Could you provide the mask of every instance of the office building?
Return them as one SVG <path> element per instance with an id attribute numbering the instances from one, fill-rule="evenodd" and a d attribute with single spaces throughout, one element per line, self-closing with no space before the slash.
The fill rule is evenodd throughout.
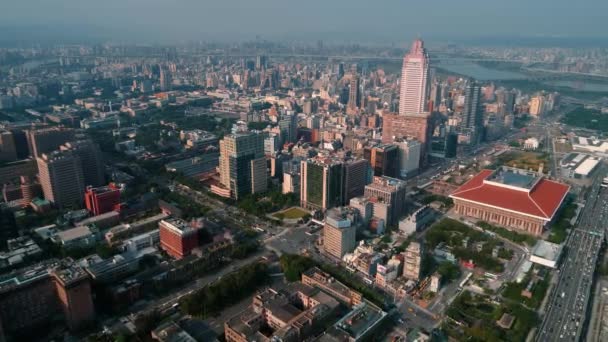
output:
<path id="1" fill-rule="evenodd" d="M 89 186 L 86 187 L 85 198 L 85 207 L 95 216 L 100 215 L 115 210 L 120 203 L 120 189 L 113 184 L 110 185 L 96 188 Z"/>
<path id="2" fill-rule="evenodd" d="M 66 322 L 70 330 L 77 330 L 85 327 L 95 322 L 95 311 L 92 298 L 91 284 L 89 276 L 82 267 L 74 265 L 55 269 L 52 274 L 60 307 L 63 311 Z"/>
<path id="3" fill-rule="evenodd" d="M 199 242 L 198 237 L 198 230 L 189 225 L 188 223 L 180 219 L 168 219 L 159 221 L 160 239 L 160 247 L 175 259 L 181 259 L 190 254 L 194 248 L 198 247 Z"/>
<path id="4" fill-rule="evenodd" d="M 461 135 L 465 136 L 469 144 L 475 145 L 480 142 L 483 132 L 483 109 L 481 105 L 481 87 L 471 80 L 467 86 L 465 92 L 465 99 L 460 128 Z"/>
<path id="5" fill-rule="evenodd" d="M 365 185 L 369 183 L 369 164 L 366 160 L 344 157 L 340 157 L 336 155 L 318 155 L 318 156 L 301 161 L 300 172 L 300 192 L 301 206 L 311 210 L 326 210 L 333 207 L 347 204 L 351 198 L 362 195 L 364 190 Z"/>
<path id="6" fill-rule="evenodd" d="M 403 277 L 404 277 L 410 280 L 418 281 L 420 278 L 420 272 L 422 257 L 422 248 L 419 242 L 411 242 L 403 253 L 404 258 Z"/>
<path id="7" fill-rule="evenodd" d="M 359 102 L 359 95 L 360 97 L 359 88 L 359 78 L 357 74 L 357 66 L 353 65 L 351 68 L 348 97 L 347 108 L 347 113 L 352 114 L 356 113 L 358 108 Z"/>
<path id="8" fill-rule="evenodd" d="M 45 199 L 59 208 L 72 207 L 81 207 L 85 188 L 81 162 L 80 158 L 70 151 L 55 151 L 48 154 L 42 154 L 37 160 L 40 182 Z"/>
<path id="9" fill-rule="evenodd" d="M 78 266 L 67 263 L 63 264 L 54 258 L 43 262 L 7 273 L 0 280 L 0 317 L 1 325 L 0 338 L 10 341 L 40 340 L 53 327 L 58 327 L 58 317 L 63 317 L 68 326 L 72 330 L 77 330 L 85 326 L 94 320 L 94 309 L 88 275 Z"/>
<path id="10" fill-rule="evenodd" d="M 359 216 L 362 222 L 364 227 L 367 227 L 373 216 L 374 202 L 373 204 L 370 200 L 363 196 L 355 197 L 351 199 L 348 206 L 358 211 Z"/>
<path id="11" fill-rule="evenodd" d="M 374 216 L 385 219 L 386 225 L 396 224 L 401 216 L 404 215 L 407 207 L 406 196 L 406 182 L 397 179 L 384 176 L 382 177 L 374 177 L 373 182 L 365 187 L 364 196 L 374 203 Z M 382 206 L 386 206 L 386 217 L 380 217 L 376 211 Z"/>
<path id="12" fill-rule="evenodd" d="M 432 129 L 428 113 L 423 113 L 419 115 L 408 115 L 406 116 L 390 114 L 383 115 L 383 122 L 382 143 L 392 143 L 397 140 L 414 138 L 420 142 L 420 165 L 425 165 L 431 139 L 431 135 Z"/>
<path id="13" fill-rule="evenodd" d="M 339 259 L 341 259 L 344 255 L 353 251 L 356 245 L 356 228 L 354 220 L 354 217 L 342 208 L 332 208 L 327 214 L 323 232 L 324 232 L 323 243 L 325 252 Z"/>
<path id="14" fill-rule="evenodd" d="M 44 153 L 47 153 L 59 149 L 60 146 L 69 141 L 74 140 L 74 130 L 70 128 L 56 127 L 51 127 L 49 128 L 45 128 L 29 130 L 26 133 L 29 148 L 31 155 L 35 158 L 40 156 Z"/>
<path id="15" fill-rule="evenodd" d="M 282 115 L 280 121 L 279 119 L 278 125 L 280 130 L 281 138 L 281 145 L 288 143 L 294 143 L 297 141 L 298 127 L 298 116 L 295 114 L 286 114 Z"/>
<path id="16" fill-rule="evenodd" d="M 529 108 L 529 114 L 533 116 L 539 117 L 543 115 L 545 111 L 545 100 L 544 96 L 540 95 L 539 95 L 532 97 L 528 104 Z"/>
<path id="17" fill-rule="evenodd" d="M 399 149 L 394 144 L 383 144 L 375 146 L 364 148 L 364 158 L 369 161 L 370 164 L 373 171 L 373 176 L 380 176 L 397 177 L 399 173 Z"/>
<path id="18" fill-rule="evenodd" d="M 238 132 L 226 136 L 220 142 L 220 181 L 223 186 L 230 191 L 230 196 L 235 199 L 239 199 L 248 194 L 263 192 L 267 190 L 267 167 L 264 155 L 264 135 L 260 132 Z"/>
<path id="19" fill-rule="evenodd" d="M 14 161 L 18 159 L 16 146 L 12 131 L 0 129 L 0 162 L 10 162 Z"/>
<path id="20" fill-rule="evenodd" d="M 429 57 L 424 47 L 424 42 L 420 39 L 415 39 L 408 54 L 405 55 L 403 61 L 400 88 L 400 92 L 399 115 L 417 115 L 427 111 L 427 104 L 429 89 L 428 90 Z"/>
<path id="21" fill-rule="evenodd" d="M 298 172 L 288 171 L 290 172 L 284 172 L 283 174 L 282 191 L 283 194 L 292 193 L 299 194 L 300 190 L 300 173 Z"/>
<path id="22" fill-rule="evenodd" d="M 418 140 L 412 139 L 407 140 L 399 139 L 393 143 L 398 148 L 398 173 L 396 177 L 404 179 L 416 175 L 419 171 L 421 151 L 422 146 Z M 391 159 L 392 164 L 396 162 Z"/>
<path id="23" fill-rule="evenodd" d="M 547 179 L 541 174 L 534 172 L 504 166 L 496 170 L 484 170 L 454 191 L 450 196 L 454 201 L 454 210 L 457 215 L 470 217 L 504 227 L 537 236 L 541 235 L 548 223 L 552 221 L 567 195 L 570 189 L 568 185 Z"/>
<path id="24" fill-rule="evenodd" d="M 85 186 L 99 187 L 105 184 L 105 179 L 104 166 L 101 152 L 98 145 L 91 140 L 79 140 L 66 143 L 59 148 L 62 150 L 72 151 L 74 155 L 78 156 L 81 162 Z"/>
<path id="25" fill-rule="evenodd" d="M 160 90 L 164 92 L 170 90 L 172 81 L 171 79 L 171 75 L 169 71 L 161 65 L 159 65 L 159 76 Z"/>
<path id="26" fill-rule="evenodd" d="M 28 337 L 36 330 L 47 326 L 53 316 L 58 314 L 57 299 L 54 285 L 49 276 L 48 268 L 53 266 L 53 261 L 45 261 L 45 262 L 5 274 L 0 282 L 0 316 L 2 328 L 0 338 L 22 340 Z"/>

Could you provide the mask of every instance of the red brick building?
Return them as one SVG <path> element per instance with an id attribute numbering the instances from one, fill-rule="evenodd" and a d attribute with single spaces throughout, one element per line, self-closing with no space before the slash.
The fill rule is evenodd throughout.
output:
<path id="1" fill-rule="evenodd" d="M 177 259 L 181 259 L 186 256 L 189 255 L 194 248 L 198 247 L 198 231 L 186 222 L 180 219 L 161 220 L 159 224 L 160 234 L 160 242 L 161 248 L 167 252 L 171 256 Z"/>
<path id="2" fill-rule="evenodd" d="M 392 143 L 395 138 L 414 137 L 423 144 L 426 144 L 430 139 L 430 133 L 429 115 L 407 115 L 385 114 L 383 116 L 382 143 Z"/>
<path id="3" fill-rule="evenodd" d="M 541 235 L 547 224 L 552 221 L 569 191 L 569 186 L 561 183 L 546 179 L 541 175 L 534 172 L 518 169 L 504 167 L 497 170 L 484 170 L 457 189 L 450 196 L 455 202 L 455 212 L 460 215 L 470 217 L 507 228 L 522 231 L 536 236 Z"/>
<path id="4" fill-rule="evenodd" d="M 96 216 L 109 212 L 118 208 L 120 201 L 120 190 L 113 184 L 101 187 L 94 188 L 90 186 L 86 187 L 85 198 L 85 202 L 86 208 Z"/>
<path id="5" fill-rule="evenodd" d="M 383 116 L 382 137 L 382 142 L 386 144 L 394 142 L 394 138 L 406 138 L 415 137 L 421 144 L 421 150 L 420 159 L 421 165 L 425 165 L 426 163 L 427 152 L 429 148 L 432 127 L 430 123 L 430 115 L 426 114 L 414 115 L 407 115 L 385 114 Z"/>

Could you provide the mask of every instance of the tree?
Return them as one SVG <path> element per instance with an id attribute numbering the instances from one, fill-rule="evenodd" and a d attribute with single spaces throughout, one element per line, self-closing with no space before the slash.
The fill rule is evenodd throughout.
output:
<path id="1" fill-rule="evenodd" d="M 280 264 L 286 279 L 291 282 L 295 281 L 299 281 L 303 272 L 316 265 L 316 263 L 310 258 L 297 255 L 289 254 L 283 254 L 280 259 Z"/>

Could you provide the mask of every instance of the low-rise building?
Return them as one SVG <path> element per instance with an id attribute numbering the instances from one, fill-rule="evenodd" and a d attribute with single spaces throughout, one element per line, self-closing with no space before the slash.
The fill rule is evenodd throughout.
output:
<path id="1" fill-rule="evenodd" d="M 305 340 L 324 325 L 324 319 L 331 315 L 340 306 L 338 301 L 317 288 L 299 283 L 289 284 L 286 289 L 278 291 L 270 288 L 257 294 L 253 299 L 251 306 L 230 319 L 224 323 L 225 338 L 227 342 L 278 341 L 292 342 Z"/>
<path id="2" fill-rule="evenodd" d="M 435 212 L 430 206 L 426 205 L 417 210 L 409 216 L 399 222 L 399 228 L 400 232 L 407 236 L 420 231 L 427 227 L 435 218 Z"/>
<path id="3" fill-rule="evenodd" d="M 99 230 L 93 225 L 88 226 L 80 226 L 70 229 L 58 232 L 56 235 L 51 238 L 54 242 L 60 244 L 66 248 L 77 248 L 94 246 L 99 240 Z"/>
<path id="4" fill-rule="evenodd" d="M 597 169 L 601 162 L 601 158 L 592 156 L 588 154 L 576 153 L 573 152 L 566 155 L 560 162 L 560 174 L 562 177 L 580 179 L 587 178 L 592 175 L 593 171 Z"/>
<path id="5" fill-rule="evenodd" d="M 530 259 L 531 262 L 545 266 L 551 268 L 556 268 L 560 258 L 563 249 L 562 245 L 553 243 L 543 240 L 539 239 L 533 248 L 531 252 Z"/>

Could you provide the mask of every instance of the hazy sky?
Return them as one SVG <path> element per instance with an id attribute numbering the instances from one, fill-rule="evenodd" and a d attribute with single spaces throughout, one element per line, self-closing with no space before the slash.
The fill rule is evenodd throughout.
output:
<path id="1" fill-rule="evenodd" d="M 72 34 L 97 34 L 102 36 L 131 39 L 140 37 L 147 40 L 164 40 L 224 38 L 244 40 L 251 39 L 258 35 L 270 39 L 284 38 L 299 39 L 333 39 L 402 41 L 417 35 L 424 37 L 448 37 L 461 38 L 473 36 L 573 36 L 608 37 L 608 0 L 312 0 L 47 0 L 0 0 L 0 27 L 34 27 L 47 32 L 68 31 Z"/>

